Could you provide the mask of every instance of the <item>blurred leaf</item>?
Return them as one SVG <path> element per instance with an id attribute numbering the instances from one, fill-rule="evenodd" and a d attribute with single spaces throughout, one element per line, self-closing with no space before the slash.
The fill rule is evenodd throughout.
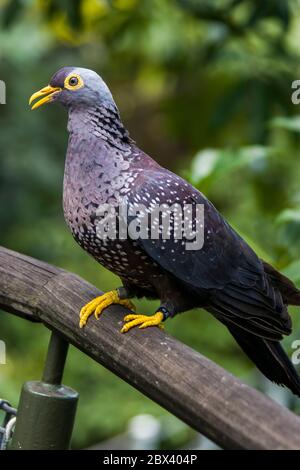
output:
<path id="1" fill-rule="evenodd" d="M 286 209 L 277 216 L 276 221 L 277 224 L 280 228 L 279 236 L 279 240 L 282 246 L 290 256 L 291 260 L 292 259 L 298 258 L 300 246 L 300 210 L 294 209 Z"/>
<path id="2" fill-rule="evenodd" d="M 270 124 L 272 127 L 285 129 L 291 131 L 300 132 L 300 115 L 296 116 L 288 117 L 277 117 L 272 120 Z"/>
<path id="3" fill-rule="evenodd" d="M 278 224 L 282 224 L 290 222 L 293 222 L 297 224 L 300 224 L 300 208 L 299 210 L 295 209 L 286 209 L 283 211 L 277 216 L 276 221 Z"/>
<path id="4" fill-rule="evenodd" d="M 208 178 L 219 178 L 239 168 L 246 166 L 250 167 L 253 171 L 258 170 L 264 165 L 265 161 L 270 155 L 274 153 L 274 149 L 261 146 L 252 146 L 248 147 L 244 147 L 236 150 L 208 149 L 198 152 L 194 158 L 191 169 L 191 179 L 196 184 Z"/>
<path id="5" fill-rule="evenodd" d="M 220 150 L 212 149 L 206 149 L 197 153 L 193 160 L 191 172 L 192 181 L 196 182 L 200 182 L 205 178 L 209 176 L 214 172 L 221 157 L 222 152 Z"/>

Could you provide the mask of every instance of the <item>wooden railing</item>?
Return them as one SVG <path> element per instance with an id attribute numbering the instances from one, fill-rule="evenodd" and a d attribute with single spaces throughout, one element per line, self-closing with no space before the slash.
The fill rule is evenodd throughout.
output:
<path id="1" fill-rule="evenodd" d="M 81 307 L 93 297 L 102 294 L 99 290 L 76 275 L 29 257 L 0 247 L 0 308 L 28 320 L 42 322 L 53 331 L 57 331 L 70 343 L 178 417 L 225 449 L 300 449 L 300 419 L 295 415 L 266 396 L 246 385 L 210 360 L 178 341 L 162 330 L 155 328 L 133 330 L 124 335 L 120 333 L 125 308 L 115 305 L 108 307 L 97 323 L 92 317 L 84 329 L 78 328 L 78 315 Z"/>

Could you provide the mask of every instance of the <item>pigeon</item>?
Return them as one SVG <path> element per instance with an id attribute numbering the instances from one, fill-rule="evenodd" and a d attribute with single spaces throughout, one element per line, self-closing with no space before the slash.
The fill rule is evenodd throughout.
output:
<path id="1" fill-rule="evenodd" d="M 78 244 L 98 262 L 120 277 L 122 285 L 90 301 L 80 312 L 80 327 L 84 327 L 92 314 L 98 319 L 103 310 L 111 304 L 120 304 L 129 309 L 136 310 L 131 299 L 144 297 L 159 300 L 159 308 L 151 315 L 132 313 L 126 315 L 121 332 L 125 333 L 135 327 L 144 328 L 155 326 L 161 327 L 165 320 L 190 309 L 203 308 L 226 326 L 241 348 L 263 374 L 273 382 L 287 387 L 300 397 L 300 379 L 295 368 L 279 342 L 292 332 L 292 324 L 287 305 L 300 305 L 300 292 L 293 282 L 257 256 L 252 249 L 229 224 L 207 198 L 187 181 L 160 165 L 137 146 L 124 125 L 109 88 L 95 71 L 78 67 L 62 67 L 51 79 L 49 85 L 31 96 L 30 105 L 35 109 L 47 103 L 60 103 L 67 109 L 69 138 L 65 167 L 63 203 L 65 220 Z"/>

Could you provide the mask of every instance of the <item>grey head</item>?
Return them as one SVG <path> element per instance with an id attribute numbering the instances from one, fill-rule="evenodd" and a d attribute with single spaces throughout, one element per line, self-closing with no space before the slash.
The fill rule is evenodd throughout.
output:
<path id="1" fill-rule="evenodd" d="M 64 67 L 54 74 L 50 81 L 50 86 L 55 88 L 58 87 L 63 91 L 54 96 L 54 101 L 57 101 L 67 107 L 80 106 L 97 107 L 106 104 L 115 104 L 111 92 L 101 77 L 95 72 L 85 68 L 75 67 Z"/>
<path id="2" fill-rule="evenodd" d="M 124 149 L 132 141 L 129 136 L 128 132 L 121 122 L 119 113 L 111 93 L 109 89 L 101 77 L 95 72 L 86 68 L 74 67 L 63 67 L 53 75 L 48 86 L 33 94 L 30 99 L 29 104 L 35 102 L 32 106 L 33 110 L 47 103 L 56 102 L 60 103 L 69 110 L 68 128 L 70 133 L 83 134 L 89 133 L 111 143 L 116 147 Z"/>
<path id="3" fill-rule="evenodd" d="M 97 108 L 103 106 L 112 107 L 116 107 L 111 92 L 101 77 L 95 72 L 86 68 L 74 67 L 63 67 L 54 74 L 51 79 L 49 85 L 31 96 L 30 103 L 39 98 L 43 98 L 33 105 L 32 110 L 46 103 L 53 102 L 58 102 L 68 108 L 82 108 L 86 107 L 93 108 Z"/>

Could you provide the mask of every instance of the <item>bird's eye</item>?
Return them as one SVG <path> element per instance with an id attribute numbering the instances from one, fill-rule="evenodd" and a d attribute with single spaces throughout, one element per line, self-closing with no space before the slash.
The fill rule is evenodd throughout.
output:
<path id="1" fill-rule="evenodd" d="M 69 81 L 69 85 L 74 86 L 78 85 L 78 78 L 74 76 L 72 77 L 70 77 Z"/>
<path id="2" fill-rule="evenodd" d="M 83 80 L 80 75 L 73 72 L 73 73 L 66 77 L 64 84 L 64 88 L 74 91 L 79 89 L 84 86 L 84 84 Z"/>

